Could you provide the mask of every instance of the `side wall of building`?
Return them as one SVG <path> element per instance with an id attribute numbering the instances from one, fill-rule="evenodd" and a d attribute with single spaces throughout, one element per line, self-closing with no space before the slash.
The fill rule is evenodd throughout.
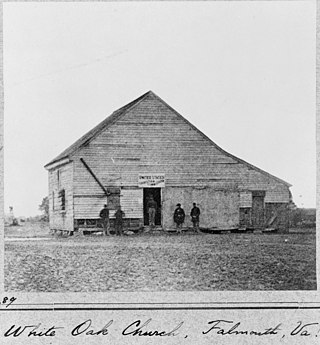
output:
<path id="1" fill-rule="evenodd" d="M 73 208 L 73 164 L 72 162 L 56 168 L 49 171 L 49 215 L 50 229 L 55 230 L 64 230 L 73 231 L 73 215 L 74 217 Z"/>

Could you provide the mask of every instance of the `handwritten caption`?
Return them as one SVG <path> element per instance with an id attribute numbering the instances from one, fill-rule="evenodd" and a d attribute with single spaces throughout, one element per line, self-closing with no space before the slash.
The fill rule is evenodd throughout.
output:
<path id="1" fill-rule="evenodd" d="M 16 301 L 17 298 L 13 297 L 3 297 L 0 301 L 0 305 L 5 306 L 5 308 L 8 308 L 12 303 Z"/>
<path id="2" fill-rule="evenodd" d="M 291 325 L 286 326 L 281 323 L 265 328 L 257 329 L 247 327 L 239 321 L 218 319 L 209 321 L 196 329 L 199 336 L 208 337 L 245 337 L 268 337 L 277 336 L 282 338 L 287 337 L 317 337 L 320 332 L 320 324 L 316 322 L 307 323 L 299 321 Z M 113 326 L 117 323 L 113 320 L 106 322 L 103 327 L 97 327 L 91 318 L 69 328 L 62 326 L 51 325 L 47 327 L 41 323 L 26 325 L 17 325 L 13 324 L 2 333 L 5 338 L 12 337 L 14 338 L 19 337 L 54 337 L 60 332 L 64 332 L 73 337 L 100 336 L 107 336 L 113 332 L 118 333 L 120 329 Z M 125 325 L 120 332 L 121 336 L 128 337 L 155 337 L 181 337 L 185 338 L 189 337 L 188 328 L 185 321 L 181 321 L 166 329 L 157 326 L 157 322 L 150 318 L 145 320 L 138 319 Z"/>

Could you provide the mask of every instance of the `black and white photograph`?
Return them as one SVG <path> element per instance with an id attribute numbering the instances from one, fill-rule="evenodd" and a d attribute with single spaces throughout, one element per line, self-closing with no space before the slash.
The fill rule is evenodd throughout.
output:
<path id="1" fill-rule="evenodd" d="M 209 292 L 274 291 L 317 291 L 316 228 L 316 28 L 315 1 L 177 1 L 131 1 L 127 2 L 9 2 L 3 4 L 4 157 L 4 289 L 13 293 Z"/>

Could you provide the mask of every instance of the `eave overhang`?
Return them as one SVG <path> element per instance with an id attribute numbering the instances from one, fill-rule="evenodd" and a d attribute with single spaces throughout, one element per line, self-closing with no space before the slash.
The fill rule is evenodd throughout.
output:
<path id="1" fill-rule="evenodd" d="M 63 165 L 70 163 L 71 161 L 68 157 L 64 157 L 66 158 L 63 158 L 54 162 L 48 164 L 44 166 L 45 169 L 49 171 L 50 170 L 54 169 Z"/>

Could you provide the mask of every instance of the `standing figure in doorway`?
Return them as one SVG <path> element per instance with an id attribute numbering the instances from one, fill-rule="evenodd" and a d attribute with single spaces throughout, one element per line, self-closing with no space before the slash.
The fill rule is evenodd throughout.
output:
<path id="1" fill-rule="evenodd" d="M 115 227 L 116 235 L 121 236 L 123 235 L 123 220 L 125 213 L 121 210 L 121 206 L 119 205 L 117 210 L 115 214 Z"/>
<path id="2" fill-rule="evenodd" d="M 157 208 L 157 204 L 152 195 L 151 195 L 148 201 L 147 206 L 149 218 L 149 224 L 150 228 L 155 227 L 155 217 Z"/>
<path id="3" fill-rule="evenodd" d="M 184 223 L 185 217 L 185 213 L 183 209 L 182 210 L 181 205 L 182 204 L 178 203 L 174 213 L 174 221 L 176 224 L 178 234 L 182 232 L 182 224 Z"/>
<path id="4" fill-rule="evenodd" d="M 105 235 L 109 236 L 110 235 L 110 231 L 109 214 L 109 209 L 108 209 L 106 204 L 105 204 L 103 209 L 100 212 L 100 218 L 103 226 L 104 232 L 103 230 L 104 234 Z"/>
<path id="5" fill-rule="evenodd" d="M 193 203 L 193 208 L 191 210 L 190 214 L 193 225 L 193 229 L 195 232 L 200 233 L 199 225 L 199 221 L 200 211 L 199 207 L 197 207 L 196 203 Z"/>

